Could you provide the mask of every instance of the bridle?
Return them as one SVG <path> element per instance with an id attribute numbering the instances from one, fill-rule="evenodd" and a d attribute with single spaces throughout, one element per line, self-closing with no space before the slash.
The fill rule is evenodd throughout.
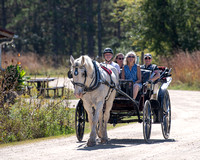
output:
<path id="1" fill-rule="evenodd" d="M 87 71 L 85 67 L 83 66 L 79 67 L 77 66 L 73 66 L 73 68 L 75 68 L 74 72 L 74 76 L 76 76 L 80 73 L 78 73 L 78 68 L 84 68 L 84 74 L 83 72 L 84 78 L 84 82 L 82 83 L 71 81 L 74 86 L 76 85 L 77 86 L 82 87 L 84 92 L 83 94 L 87 93 L 85 92 L 90 92 L 94 90 L 99 87 L 99 86 L 102 82 L 101 78 L 100 77 L 100 72 L 97 65 L 96 66 L 96 61 L 92 60 L 94 61 L 92 61 L 95 69 L 95 75 L 92 80 L 92 81 L 89 86 L 88 88 L 85 83 L 86 83 L 87 75 Z M 74 77 L 72 75 L 72 73 L 70 73 L 71 71 L 68 72 L 68 77 L 70 78 Z"/>

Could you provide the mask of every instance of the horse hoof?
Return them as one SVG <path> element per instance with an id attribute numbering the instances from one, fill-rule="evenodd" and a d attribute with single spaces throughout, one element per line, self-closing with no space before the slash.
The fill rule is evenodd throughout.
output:
<path id="1" fill-rule="evenodd" d="M 97 142 L 88 140 L 87 145 L 88 147 L 92 147 L 96 145 L 96 143 Z"/>
<path id="2" fill-rule="evenodd" d="M 102 144 L 107 144 L 108 143 L 108 139 L 106 139 L 102 138 L 101 141 Z"/>

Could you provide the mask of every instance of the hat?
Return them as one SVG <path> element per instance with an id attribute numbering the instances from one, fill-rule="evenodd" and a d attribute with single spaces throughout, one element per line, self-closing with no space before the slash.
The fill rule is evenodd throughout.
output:
<path id="1" fill-rule="evenodd" d="M 113 50 L 110 48 L 105 48 L 103 52 L 103 54 L 108 53 L 109 53 L 113 54 Z"/>
<path id="2" fill-rule="evenodd" d="M 152 58 L 152 55 L 149 53 L 148 53 L 144 55 L 144 58 L 148 57 Z"/>

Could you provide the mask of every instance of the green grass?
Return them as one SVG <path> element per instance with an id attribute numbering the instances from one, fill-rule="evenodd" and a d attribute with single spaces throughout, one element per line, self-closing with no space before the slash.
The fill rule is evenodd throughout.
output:
<path id="1" fill-rule="evenodd" d="M 46 140 L 56 139 L 61 138 L 67 138 L 73 136 L 77 135 L 75 134 L 77 133 L 73 133 L 65 135 L 53 136 L 41 138 L 38 138 L 34 139 L 21 141 L 17 142 L 11 142 L 4 144 L 0 144 L 0 148 L 8 147 L 11 146 L 22 145 L 34 143 L 40 142 Z M 128 125 L 128 123 L 124 123 L 122 124 L 118 124 L 114 127 L 112 124 L 108 124 L 107 129 L 109 130 L 119 127 L 123 126 Z M 85 128 L 84 135 L 90 133 L 90 130 L 89 123 L 85 123 Z"/>
<path id="2" fill-rule="evenodd" d="M 177 82 L 173 83 L 172 85 L 170 85 L 168 89 L 177 90 L 187 90 L 196 91 L 200 91 L 200 84 L 198 83 L 188 84 L 190 83 L 178 83 Z"/>
<path id="3" fill-rule="evenodd" d="M 71 136 L 74 136 L 75 134 L 74 132 L 73 134 L 61 135 L 57 136 L 53 136 L 41 138 L 39 138 L 27 140 L 14 142 L 10 142 L 5 144 L 0 144 L 0 148 L 8 147 L 11 146 L 22 145 L 34 143 L 40 142 L 46 140 L 56 139 L 61 138 L 67 138 Z"/>

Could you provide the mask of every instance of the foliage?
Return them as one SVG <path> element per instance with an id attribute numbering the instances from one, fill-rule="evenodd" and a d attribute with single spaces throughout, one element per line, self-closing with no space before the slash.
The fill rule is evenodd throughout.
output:
<path id="1" fill-rule="evenodd" d="M 2 85 L 3 83 L 4 90 L 9 90 L 13 89 L 15 91 L 19 91 L 23 89 L 26 85 L 27 76 L 26 78 L 25 76 L 26 72 L 23 70 L 21 66 L 17 65 L 13 66 L 15 65 L 11 65 L 7 67 L 5 71 L 3 71 L 3 80 Z"/>
<path id="2" fill-rule="evenodd" d="M 73 133 L 74 131 L 74 124 L 73 120 L 74 110 L 67 107 L 66 103 L 62 100 L 51 100 L 37 99 L 28 101 L 23 98 L 19 98 L 17 103 L 11 106 L 7 106 L 9 111 L 10 112 L 5 112 L 5 108 L 0 108 L 0 143 L 5 143 L 24 140 L 44 137 L 58 135 Z"/>
<path id="3" fill-rule="evenodd" d="M 101 33 L 100 35 L 102 40 L 101 43 L 102 47 L 113 47 L 117 44 L 114 42 L 110 43 L 110 41 L 113 37 L 117 37 L 117 25 L 113 23 L 109 20 L 113 17 L 111 15 L 113 8 L 113 4 L 109 1 L 104 1 L 84 0 L 80 1 L 74 0 L 68 1 L 54 0 L 48 1 L 30 0 L 26 0 L 22 2 L 18 0 L 15 1 L 11 0 L 7 1 L 3 0 L 7 11 L 5 15 L 2 19 L 6 19 L 6 28 L 12 31 L 20 37 L 15 40 L 16 50 L 20 52 L 22 51 L 26 53 L 30 51 L 31 52 L 35 52 L 41 55 L 50 54 L 55 56 L 54 60 L 56 64 L 60 63 L 57 60 L 57 55 L 72 55 L 77 56 L 81 54 L 88 54 L 93 57 L 97 56 L 98 46 L 98 38 L 97 40 L 99 30 L 98 25 L 100 25 L 101 29 Z M 98 24 L 98 19 L 97 15 L 101 10 L 101 15 L 102 23 Z M 101 4 L 101 8 L 97 10 L 99 2 Z M 0 6 L 0 13 L 3 7 L 1 3 Z M 0 21 L 0 25 L 4 22 Z"/>
<path id="4" fill-rule="evenodd" d="M 6 103 L 10 104 L 14 104 L 15 102 L 15 98 L 19 95 L 17 94 L 22 94 L 23 90 L 24 90 L 26 78 L 24 77 L 25 75 L 25 71 L 19 65 L 13 66 L 15 65 L 9 65 L 5 70 L 1 70 L 0 81 L 0 108 L 4 108 Z"/>
<path id="5" fill-rule="evenodd" d="M 149 52 L 153 51 L 159 54 L 175 54 L 179 50 L 187 51 L 191 52 L 200 49 L 200 46 L 198 40 L 200 38 L 199 25 L 199 2 L 195 0 L 190 0 L 185 1 L 179 0 L 143 0 L 139 1 L 133 0 L 118 0 L 116 4 L 115 13 L 114 19 L 121 22 L 121 25 L 125 31 L 126 35 L 126 40 L 124 41 L 129 41 L 129 45 L 131 45 L 134 50 L 142 50 L 148 49 Z"/>
<path id="6" fill-rule="evenodd" d="M 54 59 L 55 65 L 59 64 L 57 55 L 70 55 L 79 56 L 83 53 L 93 57 L 102 55 L 99 51 L 106 47 L 111 47 L 116 52 L 127 52 L 131 50 L 140 51 L 147 49 L 158 54 L 174 54 L 178 49 L 191 52 L 200 49 L 199 39 L 200 35 L 199 25 L 200 21 L 200 6 L 199 1 L 195 0 L 116 0 L 112 1 L 76 0 L 65 1 L 57 0 L 46 1 L 32 0 L 26 0 L 22 2 L 19 0 L 2 0 L 0 7 L 0 11 L 2 14 L 0 21 L 0 25 L 3 26 L 19 35 L 19 38 L 15 40 L 17 51 L 30 52 L 35 52 L 41 55 L 48 54 L 54 55 Z"/>
<path id="7" fill-rule="evenodd" d="M 41 95 L 39 98 L 35 98 L 38 97 L 37 89 L 31 93 L 33 97 L 27 96 L 19 96 L 18 92 L 24 89 L 26 79 L 25 77 L 25 71 L 18 65 L 9 65 L 5 70 L 1 72 L 0 91 L 0 144 L 5 143 L 24 140 L 50 136 L 57 135 L 72 133 L 74 132 L 74 124 L 73 120 L 74 110 L 68 108 L 68 103 L 65 99 L 69 99 L 72 94 L 70 90 L 67 90 L 67 96 L 57 100 L 53 99 L 44 99 Z"/>

